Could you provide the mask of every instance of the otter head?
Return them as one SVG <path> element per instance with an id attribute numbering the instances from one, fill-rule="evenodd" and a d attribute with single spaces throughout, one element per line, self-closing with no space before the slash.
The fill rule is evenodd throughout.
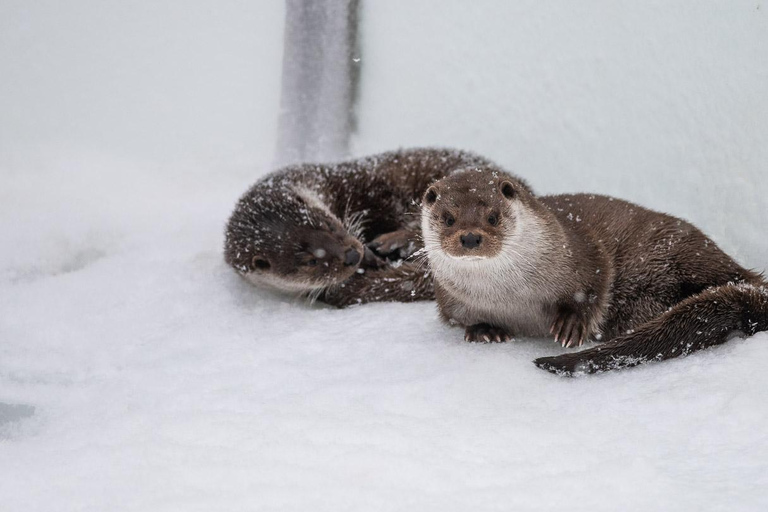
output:
<path id="1" fill-rule="evenodd" d="M 520 228 L 521 216 L 525 215 L 524 205 L 533 199 L 531 191 L 523 181 L 496 169 L 472 168 L 456 171 L 429 187 L 423 196 L 422 205 L 422 231 L 428 256 L 434 267 L 450 262 L 451 266 L 458 265 L 462 262 L 478 262 L 495 259 L 504 254 L 510 240 L 515 238 Z"/>
<path id="2" fill-rule="evenodd" d="M 351 235 L 336 216 L 332 214 L 318 194 L 310 190 L 276 186 L 268 181 L 258 184 L 241 198 L 228 222 L 225 239 L 225 260 L 240 274 L 254 284 L 265 285 L 287 292 L 310 292 L 323 289 L 346 280 L 357 270 L 365 250 L 360 241 Z"/>

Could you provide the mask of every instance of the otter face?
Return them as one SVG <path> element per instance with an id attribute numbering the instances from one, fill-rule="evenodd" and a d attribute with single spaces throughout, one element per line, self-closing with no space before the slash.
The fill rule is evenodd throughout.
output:
<path id="1" fill-rule="evenodd" d="M 514 234 L 517 221 L 516 205 L 522 192 L 526 191 L 525 185 L 511 177 L 499 172 L 479 169 L 457 171 L 429 187 L 422 200 L 422 230 L 427 251 L 431 259 L 437 255 L 457 260 L 476 261 L 494 258 L 502 252 L 505 238 Z"/>
<path id="2" fill-rule="evenodd" d="M 340 283 L 350 277 L 357 269 L 364 253 L 363 245 L 346 230 L 338 218 L 327 209 L 317 196 L 307 191 L 288 191 L 277 195 L 274 190 L 262 191 L 257 185 L 239 202 L 228 223 L 225 244 L 225 260 L 238 272 L 255 285 L 266 285 L 287 292 L 309 292 Z"/>

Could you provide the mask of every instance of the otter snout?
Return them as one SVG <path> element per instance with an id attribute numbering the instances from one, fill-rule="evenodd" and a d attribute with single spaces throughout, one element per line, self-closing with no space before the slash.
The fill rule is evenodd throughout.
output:
<path id="1" fill-rule="evenodd" d="M 349 248 L 344 255 L 344 266 L 350 266 L 358 264 L 361 258 L 361 254 L 354 248 Z"/>
<path id="2" fill-rule="evenodd" d="M 470 249 L 478 247 L 481 243 L 482 239 L 482 235 L 477 235 L 471 232 L 470 232 L 465 235 L 461 235 L 460 238 L 461 245 L 465 248 Z"/>

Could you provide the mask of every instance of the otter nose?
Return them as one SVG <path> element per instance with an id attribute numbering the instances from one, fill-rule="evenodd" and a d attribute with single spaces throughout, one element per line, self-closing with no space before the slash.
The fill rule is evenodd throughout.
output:
<path id="1" fill-rule="evenodd" d="M 347 266 L 356 265 L 360 260 L 360 253 L 353 248 L 349 248 L 345 253 L 344 264 Z"/>
<path id="2" fill-rule="evenodd" d="M 482 238 L 480 235 L 476 235 L 470 232 L 468 234 L 460 236 L 460 240 L 463 247 L 470 249 L 474 248 L 480 245 Z"/>

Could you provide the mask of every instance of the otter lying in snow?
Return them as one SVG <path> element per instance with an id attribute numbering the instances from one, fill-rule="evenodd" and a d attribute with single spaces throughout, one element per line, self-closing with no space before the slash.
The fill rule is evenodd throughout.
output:
<path id="1" fill-rule="evenodd" d="M 582 194 L 536 197 L 524 182 L 477 155 L 458 151 L 414 148 L 330 165 L 303 164 L 279 170 L 254 185 L 238 202 L 226 229 L 225 260 L 241 275 L 253 283 L 343 306 L 374 301 L 410 301 L 436 298 L 443 319 L 464 325 L 468 341 L 504 341 L 515 335 L 552 336 L 565 347 L 581 346 L 587 340 L 609 340 L 604 344 L 577 353 L 536 359 L 537 366 L 564 375 L 605 371 L 678 356 L 727 341 L 730 337 L 768 329 L 768 290 L 762 276 L 738 265 L 695 227 L 682 220 L 609 197 Z M 432 275 L 415 263 L 401 262 L 420 248 L 422 232 Z M 415 213 L 422 196 L 421 231 Z"/>
<path id="2" fill-rule="evenodd" d="M 564 347 L 581 346 L 586 340 L 608 340 L 599 346 L 571 354 L 539 358 L 534 363 L 541 368 L 566 375 L 604 371 L 681 356 L 700 349 L 725 342 L 736 334 L 749 334 L 768 329 L 768 290 L 762 276 L 738 265 L 699 230 L 685 221 L 610 197 L 582 194 L 537 197 L 524 182 L 492 165 L 478 165 L 451 174 L 429 187 L 423 198 L 422 230 L 440 312 L 444 320 L 466 326 L 465 338 L 470 341 L 505 341 L 515 335 L 539 337 L 550 335 Z"/>
<path id="3" fill-rule="evenodd" d="M 375 301 L 414 301 L 434 298 L 431 275 L 418 264 L 403 261 L 421 247 L 418 202 L 429 185 L 457 168 L 492 164 L 479 156 L 456 150 L 422 148 L 390 152 L 335 164 L 301 164 L 277 170 L 252 186 L 239 200 L 226 226 L 224 254 L 226 262 L 252 283 L 340 306 Z"/>

